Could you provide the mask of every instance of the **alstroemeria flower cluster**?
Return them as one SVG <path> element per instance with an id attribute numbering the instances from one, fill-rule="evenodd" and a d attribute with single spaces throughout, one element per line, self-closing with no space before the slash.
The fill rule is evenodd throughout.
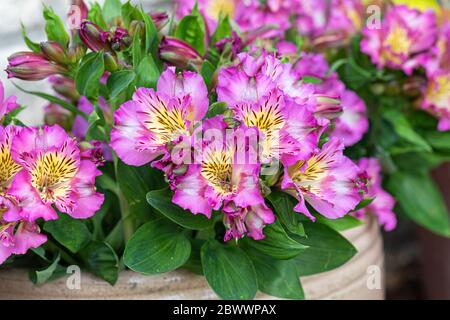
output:
<path id="1" fill-rule="evenodd" d="M 337 136 L 321 147 L 320 139 L 331 123 L 318 112 L 324 94 L 312 84 L 302 82 L 302 76 L 290 63 L 283 63 L 274 56 L 264 52 L 239 53 L 234 65 L 224 67 L 218 72 L 217 87 L 217 100 L 227 105 L 227 111 L 211 118 L 205 118 L 209 103 L 207 89 L 200 75 L 187 71 L 176 73 L 175 68 L 169 68 L 162 73 L 156 89 L 138 88 L 131 100 L 123 104 L 115 113 L 115 126 L 111 134 L 111 146 L 125 163 L 138 166 L 150 163 L 164 172 L 171 188 L 174 192 L 173 202 L 194 214 L 202 214 L 210 218 L 213 213 L 220 210 L 224 213 L 225 240 L 238 239 L 246 235 L 257 240 L 264 238 L 263 229 L 265 225 L 273 223 L 276 218 L 264 199 L 268 188 L 275 185 L 298 198 L 297 211 L 315 219 L 306 203 L 323 215 L 332 219 L 342 217 L 357 206 L 363 197 L 359 186 L 357 165 L 343 155 L 343 144 Z"/>
<path id="2" fill-rule="evenodd" d="M 406 74 L 411 74 L 412 70 L 421 64 L 427 56 L 423 53 L 430 48 L 436 40 L 437 34 L 437 25 L 435 13 L 431 10 L 423 12 L 402 5 L 400 6 L 394 6 L 388 9 L 382 22 L 381 28 L 377 29 L 367 27 L 363 29 L 364 40 L 361 43 L 361 50 L 370 56 L 374 64 L 381 68 L 386 66 L 392 68 L 402 69 Z"/>
<path id="3" fill-rule="evenodd" d="M 393 6 L 388 9 L 382 22 L 381 28 L 377 30 L 367 28 L 363 29 L 364 38 L 361 44 L 361 50 L 370 56 L 373 62 L 380 68 L 386 67 L 403 70 L 407 75 L 411 75 L 413 71 L 422 67 L 425 69 L 428 82 L 423 91 L 423 108 L 428 111 L 439 119 L 438 129 L 442 131 L 450 130 L 450 73 L 448 52 L 450 47 L 450 27 L 447 21 L 440 26 L 434 10 L 421 11 L 404 6 Z"/>
<path id="4" fill-rule="evenodd" d="M 340 42 L 348 40 L 361 29 L 364 9 L 360 0 L 334 0 L 330 1 L 322 0 L 270 0 L 266 1 L 252 0 L 247 1 L 237 0 L 203 0 L 201 1 L 177 1 L 177 17 L 181 18 L 189 14 L 197 2 L 199 10 L 205 18 L 210 34 L 214 31 L 221 15 L 229 16 L 235 21 L 241 32 L 248 33 L 259 31 L 264 38 L 283 37 L 284 32 L 292 27 L 303 35 L 311 38 L 319 44 Z"/>
<path id="5" fill-rule="evenodd" d="M 54 220 L 58 218 L 58 214 L 54 207 L 60 212 L 66 213 L 73 217 L 82 219 L 90 217 L 99 209 L 103 202 L 103 195 L 95 191 L 95 179 L 100 173 L 93 162 L 89 159 L 83 157 L 75 140 L 69 137 L 65 131 L 59 126 L 45 126 L 41 128 L 31 128 L 11 126 L 0 126 L 0 229 L 0 264 L 12 254 L 23 254 L 30 248 L 36 248 L 46 241 L 46 236 L 40 233 L 37 221 L 40 217 L 45 220 Z"/>

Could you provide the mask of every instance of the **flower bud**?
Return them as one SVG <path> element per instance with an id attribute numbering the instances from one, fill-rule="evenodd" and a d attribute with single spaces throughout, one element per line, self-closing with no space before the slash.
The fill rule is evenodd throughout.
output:
<path id="1" fill-rule="evenodd" d="M 148 15 L 151 17 L 151 18 L 157 29 L 157 30 L 161 30 L 168 22 L 169 21 L 168 16 L 168 14 L 164 12 L 153 12 Z"/>
<path id="2" fill-rule="evenodd" d="M 102 50 L 107 51 L 111 51 L 109 39 L 109 34 L 101 29 L 100 27 L 89 21 L 83 21 L 80 27 L 79 34 L 80 38 L 85 45 L 90 49 L 95 52 L 102 51 Z"/>
<path id="3" fill-rule="evenodd" d="M 20 79 L 25 80 L 35 81 L 44 79 L 52 75 L 65 73 L 68 70 L 62 66 L 58 65 L 47 60 L 45 56 L 41 54 L 32 52 L 19 52 L 14 54 L 8 58 L 9 64 L 6 70 L 8 74 L 8 78 L 16 78 Z"/>
<path id="4" fill-rule="evenodd" d="M 68 53 L 68 58 L 70 62 L 71 63 L 75 63 L 79 61 L 84 57 L 86 53 L 86 49 L 83 45 L 79 43 L 75 43 L 69 48 Z"/>
<path id="5" fill-rule="evenodd" d="M 72 116 L 70 112 L 60 106 L 56 104 L 50 103 L 45 107 L 44 112 L 44 120 L 45 124 L 50 125 L 59 125 L 65 129 L 68 130 L 70 129 L 71 120 Z"/>
<path id="6" fill-rule="evenodd" d="M 200 70 L 203 62 L 202 56 L 193 48 L 187 43 L 179 39 L 171 37 L 165 36 L 160 45 L 160 50 L 159 50 L 161 59 L 174 66 L 184 69 L 188 67 L 192 67 L 196 69 L 196 70 Z"/>
<path id="7" fill-rule="evenodd" d="M 138 33 L 140 37 L 144 36 L 144 23 L 141 21 L 135 20 L 131 21 L 129 28 L 128 29 L 128 30 L 130 37 L 134 37 L 135 34 Z"/>
<path id="8" fill-rule="evenodd" d="M 68 63 L 69 61 L 66 51 L 58 42 L 53 41 L 50 41 L 46 42 L 41 42 L 40 45 L 41 50 L 48 60 L 53 61 L 57 63 L 63 64 L 63 65 Z"/>
<path id="9" fill-rule="evenodd" d="M 331 120 L 336 118 L 340 116 L 343 112 L 343 108 L 340 100 L 330 96 L 321 95 L 317 95 L 316 98 L 317 104 L 316 108 L 315 115 L 319 117 Z"/>
<path id="10" fill-rule="evenodd" d="M 131 39 L 129 35 L 127 30 L 120 27 L 117 27 L 113 35 L 111 42 L 111 46 L 114 51 L 119 51 L 123 50 L 127 48 L 131 45 Z"/>
<path id="11" fill-rule="evenodd" d="M 49 78 L 49 82 L 52 84 L 52 88 L 59 94 L 68 99 L 72 101 L 77 101 L 81 97 L 76 89 L 75 84 L 73 80 L 69 78 L 60 76 L 53 76 Z"/>
<path id="12" fill-rule="evenodd" d="M 110 72 L 113 72 L 119 69 L 119 65 L 117 61 L 117 57 L 110 53 L 105 53 L 104 55 L 105 69 Z"/>

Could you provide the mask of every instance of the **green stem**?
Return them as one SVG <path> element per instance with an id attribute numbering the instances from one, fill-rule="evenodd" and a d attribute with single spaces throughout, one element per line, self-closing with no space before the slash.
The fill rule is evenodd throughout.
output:
<path id="1" fill-rule="evenodd" d="M 55 243 L 51 240 L 48 240 L 46 244 L 45 244 L 50 251 L 52 251 L 59 252 L 61 259 L 68 263 L 70 265 L 79 265 L 79 262 L 78 262 L 68 253 L 62 247 Z"/>
<path id="2" fill-rule="evenodd" d="M 130 215 L 128 202 L 125 198 L 121 189 L 119 185 L 117 185 L 116 193 L 119 201 L 119 204 L 121 213 L 124 239 L 125 243 L 127 243 L 129 239 L 130 239 L 134 232 L 134 225 L 132 219 L 130 219 Z M 118 180 L 117 178 L 119 173 L 118 172 L 117 168 L 118 160 L 117 156 L 114 154 L 113 159 L 114 157 L 114 164 L 116 177 L 116 181 Z"/>

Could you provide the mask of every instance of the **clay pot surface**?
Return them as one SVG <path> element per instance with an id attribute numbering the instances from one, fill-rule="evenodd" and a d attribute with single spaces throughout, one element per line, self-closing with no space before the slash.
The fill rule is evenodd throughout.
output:
<path id="1" fill-rule="evenodd" d="M 218 298 L 208 286 L 204 278 L 184 270 L 179 270 L 162 275 L 146 276 L 129 271 L 122 272 L 115 286 L 111 286 L 107 283 L 85 272 L 81 274 L 80 289 L 69 289 L 68 278 L 61 278 L 55 281 L 39 286 L 34 285 L 28 280 L 27 270 L 15 269 L 0 270 L 0 299 L 153 299 L 214 299 Z M 377 224 L 374 219 L 369 219 L 364 225 L 345 232 L 342 234 L 353 243 L 359 251 L 348 263 L 332 271 L 300 278 L 305 292 L 306 299 L 384 299 L 385 294 L 384 285 L 384 263 L 382 238 Z M 379 288 L 370 289 L 367 283 L 372 283 L 372 276 L 381 280 Z M 265 300 L 274 298 L 259 292 L 255 298 Z"/>

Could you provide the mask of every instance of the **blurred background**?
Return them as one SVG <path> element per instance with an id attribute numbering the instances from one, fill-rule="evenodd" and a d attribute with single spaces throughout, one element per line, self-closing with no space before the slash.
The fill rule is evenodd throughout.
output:
<path id="1" fill-rule="evenodd" d="M 412 222 L 400 218 L 397 229 L 390 233 L 384 233 L 386 257 L 386 282 L 388 299 L 450 298 L 450 240 L 437 237 L 415 226 Z M 43 109 L 46 104 L 44 100 L 21 92 L 7 79 L 5 70 L 7 63 L 7 57 L 13 53 L 27 49 L 23 42 L 21 35 L 20 22 L 24 25 L 31 39 L 36 42 L 44 41 L 44 20 L 41 15 L 43 4 L 52 7 L 56 13 L 62 17 L 67 15 L 71 0 L 1 0 L 1 6 L 3 13 L 0 25 L 0 69 L 0 80 L 4 83 L 7 95 L 17 95 L 19 103 L 28 107 L 21 115 L 21 120 L 28 125 L 40 125 L 43 120 Z M 442 181 L 441 185 L 450 207 L 450 190 L 442 187 L 450 181 L 450 166 L 436 173 L 436 178 Z M 31 88 L 35 91 L 49 92 L 49 87 L 46 81 L 34 82 L 26 82 L 18 80 L 13 81 L 25 88 Z M 146 0 L 139 1 L 133 0 L 134 4 L 140 1 L 146 10 L 150 10 L 155 7 L 161 10 L 170 7 L 170 1 Z"/>

